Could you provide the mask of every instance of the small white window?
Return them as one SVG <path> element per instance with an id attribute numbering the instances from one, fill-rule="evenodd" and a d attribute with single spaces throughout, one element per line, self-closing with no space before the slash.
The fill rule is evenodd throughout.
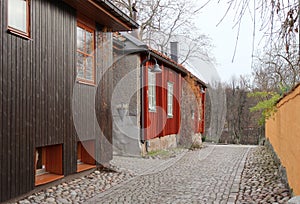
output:
<path id="1" fill-rule="evenodd" d="M 173 84 L 172 82 L 168 82 L 167 85 L 167 92 L 168 90 L 167 97 L 167 105 L 168 117 L 173 117 Z"/>
<path id="2" fill-rule="evenodd" d="M 149 107 L 148 105 L 149 110 L 155 112 L 156 110 L 156 77 L 155 73 L 151 72 L 151 69 L 148 69 L 148 103 Z"/>
<path id="3" fill-rule="evenodd" d="M 30 33 L 30 28 L 29 30 L 30 22 L 30 13 L 29 9 L 30 7 L 29 5 L 30 1 L 28 0 L 9 0 L 8 3 L 8 28 L 11 32 L 22 35 L 28 37 L 29 37 Z"/>

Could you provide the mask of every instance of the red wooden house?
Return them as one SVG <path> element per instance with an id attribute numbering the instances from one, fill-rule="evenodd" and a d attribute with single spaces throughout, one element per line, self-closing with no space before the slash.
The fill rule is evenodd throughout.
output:
<path id="1" fill-rule="evenodd" d="M 128 74 L 134 72 L 141 77 L 135 78 L 136 82 L 129 85 L 121 86 L 125 89 L 121 92 L 135 88 L 133 86 L 140 87 L 133 96 L 135 99 L 127 103 L 128 107 L 128 121 L 135 121 L 134 124 L 126 122 L 126 119 L 118 120 L 119 116 L 115 115 L 114 121 L 118 123 L 113 129 L 113 142 L 116 152 L 122 154 L 139 154 L 142 152 L 175 147 L 179 144 L 188 145 L 193 143 L 193 135 L 204 132 L 204 102 L 206 86 L 204 82 L 194 76 L 184 67 L 176 62 L 176 57 L 171 58 L 149 47 L 126 32 L 121 35 L 116 35 L 115 42 L 115 55 L 116 59 L 115 66 L 118 71 L 121 66 L 123 71 L 127 70 L 123 75 L 119 75 L 114 80 L 119 81 Z M 134 136 L 130 135 L 128 129 L 133 129 L 137 126 L 141 131 L 133 133 Z M 124 103 L 125 99 L 120 98 L 119 103 Z M 154 72 L 159 68 L 161 72 Z M 133 60 L 139 65 L 134 65 Z M 124 131 L 119 131 L 120 127 Z"/>

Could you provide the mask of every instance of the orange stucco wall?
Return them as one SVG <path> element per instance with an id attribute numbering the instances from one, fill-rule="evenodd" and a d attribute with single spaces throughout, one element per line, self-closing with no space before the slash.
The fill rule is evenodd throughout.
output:
<path id="1" fill-rule="evenodd" d="M 300 195 L 300 83 L 294 90 L 277 103 L 277 111 L 274 116 L 266 121 L 266 136 L 269 140 L 281 161 L 282 165 L 286 168 L 289 184 L 293 191 L 295 195 Z"/>

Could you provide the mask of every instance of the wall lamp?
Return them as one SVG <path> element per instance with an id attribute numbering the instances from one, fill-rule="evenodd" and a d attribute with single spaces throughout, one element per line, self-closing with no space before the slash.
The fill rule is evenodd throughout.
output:
<path id="1" fill-rule="evenodd" d="M 153 58 L 155 62 L 155 64 L 153 68 L 152 67 L 151 72 L 156 73 L 161 73 L 162 71 L 159 65 L 158 64 L 156 59 L 154 58 Z"/>
<path id="2" fill-rule="evenodd" d="M 201 86 L 201 90 L 200 88 L 201 93 L 205 93 L 205 88 Z"/>

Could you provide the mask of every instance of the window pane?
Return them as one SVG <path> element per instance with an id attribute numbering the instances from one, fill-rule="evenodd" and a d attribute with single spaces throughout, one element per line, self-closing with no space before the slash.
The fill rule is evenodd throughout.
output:
<path id="1" fill-rule="evenodd" d="M 167 86 L 168 88 L 167 101 L 168 115 L 171 116 L 173 115 L 173 83 L 168 82 Z"/>
<path id="2" fill-rule="evenodd" d="M 152 73 L 150 68 L 149 70 L 148 68 L 148 104 L 149 102 L 148 106 L 150 110 L 155 111 L 156 109 L 156 77 L 155 73 Z"/>
<path id="3" fill-rule="evenodd" d="M 77 49 L 83 51 L 84 51 L 84 32 L 85 32 L 82 28 L 78 27 L 77 28 Z"/>
<path id="4" fill-rule="evenodd" d="M 84 62 L 84 55 L 78 52 L 77 53 L 77 77 L 80 78 L 85 78 L 84 71 L 85 68 L 83 67 L 85 67 Z"/>
<path id="5" fill-rule="evenodd" d="M 94 37 L 93 39 L 93 33 L 86 31 L 86 51 L 88 54 L 92 54 L 94 52 L 94 48 L 93 43 L 94 45 L 93 41 Z"/>
<path id="6" fill-rule="evenodd" d="M 93 58 L 91 57 L 87 57 L 86 60 L 86 79 L 88 80 L 92 80 L 94 79 L 93 66 Z"/>
<path id="7" fill-rule="evenodd" d="M 79 24 L 77 27 L 77 45 L 78 59 L 77 65 L 78 73 L 77 77 L 83 80 L 87 80 L 84 82 L 88 82 L 95 83 L 95 76 L 94 55 L 94 33 L 93 31 L 91 32 L 90 28 L 85 26 L 86 25 Z"/>
<path id="8" fill-rule="evenodd" d="M 8 25 L 11 27 L 19 30 L 26 33 L 27 31 L 27 4 L 26 0 L 9 0 L 8 3 Z"/>

